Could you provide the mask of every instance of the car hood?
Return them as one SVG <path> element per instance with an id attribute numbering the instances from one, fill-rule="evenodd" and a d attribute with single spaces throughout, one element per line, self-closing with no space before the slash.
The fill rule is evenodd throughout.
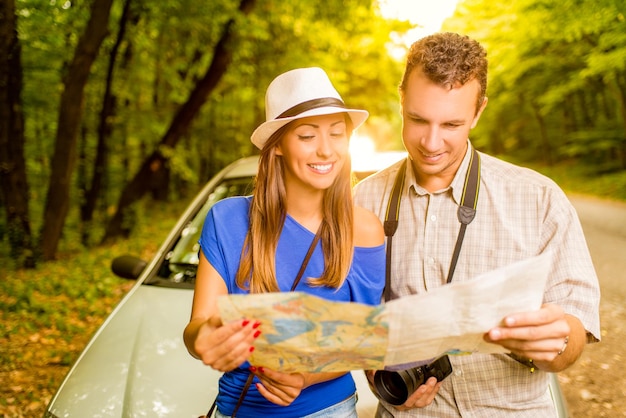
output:
<path id="1" fill-rule="evenodd" d="M 175 289 L 138 284 L 120 304 L 95 335 L 70 371 L 49 407 L 48 411 L 57 417 L 81 416 L 89 417 L 197 417 L 207 412 L 217 393 L 217 385 L 220 374 L 190 356 L 183 343 L 182 334 L 188 321 L 192 302 L 193 291 L 188 289 Z"/>

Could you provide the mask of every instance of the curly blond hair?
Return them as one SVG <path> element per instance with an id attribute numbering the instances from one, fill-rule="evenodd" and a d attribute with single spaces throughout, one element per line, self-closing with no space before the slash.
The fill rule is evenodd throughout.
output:
<path id="1" fill-rule="evenodd" d="M 485 49 L 476 41 L 468 37 L 455 33 L 446 32 L 429 35 L 413 43 L 408 54 L 403 78 L 399 88 L 402 100 L 406 91 L 408 77 L 415 69 L 420 69 L 425 76 L 434 83 L 451 89 L 475 79 L 479 82 L 480 90 L 477 99 L 476 111 L 478 111 L 486 96 L 488 63 Z"/>

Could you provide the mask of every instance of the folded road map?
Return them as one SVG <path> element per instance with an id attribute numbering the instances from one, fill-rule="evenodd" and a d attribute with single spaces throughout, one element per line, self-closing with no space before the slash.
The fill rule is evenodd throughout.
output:
<path id="1" fill-rule="evenodd" d="M 532 311 L 540 308 L 550 266 L 550 254 L 543 254 L 480 275 L 469 281 L 452 283 L 419 295 L 403 297 L 378 306 L 369 306 L 357 303 L 335 302 L 300 292 L 269 293 L 248 295 L 227 295 L 219 298 L 219 306 L 223 322 L 245 318 L 261 321 L 262 334 L 255 341 L 255 350 L 250 360 L 251 364 L 287 372 L 321 372 L 369 369 L 402 369 L 422 364 L 443 354 L 500 353 L 506 352 L 501 346 L 484 342 L 483 334 L 500 323 L 504 317 L 512 313 Z"/>

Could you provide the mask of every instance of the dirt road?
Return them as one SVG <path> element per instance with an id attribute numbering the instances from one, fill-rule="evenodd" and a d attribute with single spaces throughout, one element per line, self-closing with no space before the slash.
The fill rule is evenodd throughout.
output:
<path id="1" fill-rule="evenodd" d="M 600 311 L 601 315 L 602 343 L 589 345 L 576 365 L 559 375 L 562 388 L 567 400 L 571 416 L 575 418 L 610 417 L 626 417 L 626 374 L 624 369 L 626 334 L 626 310 L 624 306 L 626 299 L 626 204 L 611 202 L 579 196 L 569 196 L 580 217 L 599 279 L 602 295 Z"/>

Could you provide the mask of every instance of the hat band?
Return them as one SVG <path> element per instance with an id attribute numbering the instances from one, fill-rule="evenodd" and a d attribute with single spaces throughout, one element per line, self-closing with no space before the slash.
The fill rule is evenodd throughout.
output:
<path id="1" fill-rule="evenodd" d="M 285 118 L 296 116 L 306 111 L 318 108 L 325 107 L 336 107 L 345 108 L 345 104 L 341 100 L 334 98 L 321 98 L 319 99 L 315 99 L 303 102 L 288 109 L 279 115 L 276 119 L 280 119 Z"/>

